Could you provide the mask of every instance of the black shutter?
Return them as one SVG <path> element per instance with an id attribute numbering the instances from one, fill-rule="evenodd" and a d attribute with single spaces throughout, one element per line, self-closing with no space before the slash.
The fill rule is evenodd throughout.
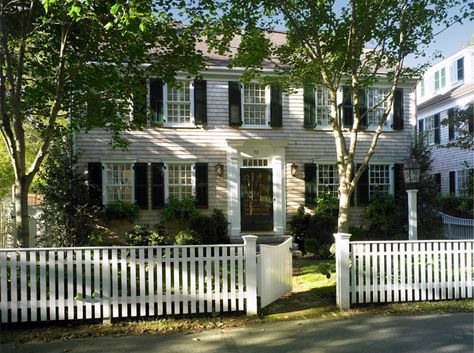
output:
<path id="1" fill-rule="evenodd" d="M 317 207 L 317 165 L 312 163 L 304 163 L 305 183 L 305 207 Z"/>
<path id="2" fill-rule="evenodd" d="M 422 120 L 419 120 L 418 125 L 419 123 L 419 129 L 418 133 L 419 135 L 423 134 L 424 130 L 424 120 L 420 119 Z"/>
<path id="3" fill-rule="evenodd" d="M 195 173 L 196 181 L 196 193 L 197 207 L 202 208 L 208 208 L 208 163 L 196 163 L 195 167 L 196 167 Z"/>
<path id="4" fill-rule="evenodd" d="M 359 127 L 364 128 L 368 127 L 367 99 L 366 94 L 366 90 L 364 89 L 360 89 L 359 92 L 359 115 L 360 119 L 359 123 Z"/>
<path id="5" fill-rule="evenodd" d="M 434 175 L 434 180 L 436 184 L 437 187 L 437 191 L 440 192 L 441 192 L 441 173 L 437 173 L 435 174 Z"/>
<path id="6" fill-rule="evenodd" d="M 449 140 L 453 140 L 455 135 L 454 115 L 454 108 L 450 108 L 448 111 L 448 138 Z"/>
<path id="7" fill-rule="evenodd" d="M 164 163 L 151 163 L 151 170 L 152 174 L 151 179 L 151 191 L 152 205 L 152 209 L 156 209 L 163 208 L 165 204 L 164 181 Z"/>
<path id="8" fill-rule="evenodd" d="M 435 133 L 434 140 L 435 144 L 439 144 L 440 142 L 440 116 L 439 114 L 435 114 L 434 119 L 435 130 L 434 133 Z"/>
<path id="9" fill-rule="evenodd" d="M 89 192 L 89 196 L 91 203 L 98 206 L 102 206 L 103 202 L 102 201 L 102 162 L 88 162 L 88 174 Z"/>
<path id="10" fill-rule="evenodd" d="M 205 80 L 194 80 L 194 107 L 195 125 L 207 125 L 207 85 Z"/>
<path id="11" fill-rule="evenodd" d="M 134 167 L 135 173 L 135 201 L 138 206 L 142 209 L 148 209 L 148 163 L 135 163 Z"/>
<path id="12" fill-rule="evenodd" d="M 139 83 L 139 87 L 136 87 L 133 94 L 133 113 L 132 117 L 135 124 L 141 124 L 145 123 L 146 119 L 146 97 L 147 99 L 146 81 L 142 79 Z"/>
<path id="13" fill-rule="evenodd" d="M 450 171 L 449 174 L 449 190 L 450 194 L 454 195 L 456 192 L 455 182 L 456 176 L 456 172 L 454 171 Z"/>
<path id="14" fill-rule="evenodd" d="M 367 205 L 369 201 L 369 166 L 367 166 L 366 170 L 363 172 L 358 182 L 356 190 L 357 192 L 357 205 Z M 356 171 L 360 168 L 360 163 L 359 165 L 358 163 Z"/>
<path id="15" fill-rule="evenodd" d="M 403 172 L 403 168 L 404 164 L 400 164 L 396 163 L 395 165 L 394 163 L 394 194 L 396 199 L 398 199 L 404 194 L 405 186 L 404 176 Z"/>
<path id="16" fill-rule="evenodd" d="M 236 81 L 228 81 L 228 90 L 229 112 L 229 126 L 242 126 L 241 113 L 241 99 L 240 82 Z"/>
<path id="17" fill-rule="evenodd" d="M 351 88 L 348 86 L 343 86 L 343 101 L 342 106 L 343 112 L 342 110 L 343 120 L 343 127 L 347 128 L 351 128 L 353 124 L 353 108 L 352 99 Z"/>
<path id="18" fill-rule="evenodd" d="M 394 98 L 393 125 L 393 129 L 396 130 L 403 130 L 404 128 L 404 121 L 403 100 L 403 89 L 396 89 Z"/>
<path id="19" fill-rule="evenodd" d="M 467 116 L 468 122 L 468 130 L 470 134 L 474 133 L 474 104 L 470 103 L 468 107 L 465 109 L 468 109 L 468 118 Z"/>
<path id="20" fill-rule="evenodd" d="M 315 103 L 315 97 L 314 86 L 307 83 L 304 87 L 304 128 L 316 128 Z"/>
<path id="21" fill-rule="evenodd" d="M 150 99 L 151 121 L 157 123 L 162 122 L 163 118 L 163 81 L 160 79 L 150 79 Z"/>
<path id="22" fill-rule="evenodd" d="M 279 87 L 275 85 L 272 85 L 270 89 L 271 89 L 271 97 L 270 108 L 271 112 L 270 117 L 271 117 L 271 121 L 270 123 L 272 127 L 282 127 L 282 93 Z"/>

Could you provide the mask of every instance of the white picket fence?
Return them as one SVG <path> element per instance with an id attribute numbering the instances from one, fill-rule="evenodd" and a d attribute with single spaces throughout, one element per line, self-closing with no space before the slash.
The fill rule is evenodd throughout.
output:
<path id="1" fill-rule="evenodd" d="M 176 246 L 152 247 L 101 247 L 77 248 L 0 249 L 0 315 L 2 323 L 16 322 L 59 320 L 102 319 L 235 311 L 245 311 L 249 314 L 257 314 L 257 275 L 256 236 L 246 236 L 244 245 Z M 281 257 L 283 247 L 268 247 L 263 258 L 276 257 L 272 249 Z M 273 284 L 281 278 L 281 272 L 272 281 L 273 272 L 262 269 L 262 277 Z M 260 290 L 264 294 L 268 291 L 274 292 L 271 286 Z M 285 252 L 290 253 L 289 245 Z"/>
<path id="2" fill-rule="evenodd" d="M 384 241 L 349 242 L 350 235 L 336 234 L 336 265 L 338 273 L 337 286 L 337 303 L 340 308 L 347 309 L 352 304 L 456 299 L 467 298 L 473 298 L 474 240 Z"/>
<path id="3" fill-rule="evenodd" d="M 441 214 L 443 221 L 443 233 L 446 238 L 451 239 L 474 239 L 474 219 L 468 219 L 455 217 L 442 213 Z"/>

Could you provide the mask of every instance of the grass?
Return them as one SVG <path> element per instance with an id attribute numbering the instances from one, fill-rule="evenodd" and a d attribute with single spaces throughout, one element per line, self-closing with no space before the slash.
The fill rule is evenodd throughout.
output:
<path id="1" fill-rule="evenodd" d="M 211 329 L 221 329 L 231 327 L 242 327 L 250 325 L 257 325 L 267 321 L 318 318 L 325 319 L 358 316 L 376 316 L 394 314 L 436 314 L 452 312 L 472 312 L 474 308 L 473 300 L 461 300 L 426 302 L 383 304 L 359 306 L 343 312 L 337 309 L 335 305 L 335 261 L 322 261 L 309 257 L 294 260 L 293 288 L 292 292 L 263 309 L 259 317 L 247 317 L 242 315 L 200 316 L 180 318 L 144 319 L 139 321 L 124 321 L 111 324 L 74 322 L 70 323 L 43 323 L 3 325 L 0 342 L 24 343 L 30 341 L 40 341 L 63 340 L 96 336 L 114 336 L 152 334 L 164 334 L 172 332 L 193 332 Z"/>

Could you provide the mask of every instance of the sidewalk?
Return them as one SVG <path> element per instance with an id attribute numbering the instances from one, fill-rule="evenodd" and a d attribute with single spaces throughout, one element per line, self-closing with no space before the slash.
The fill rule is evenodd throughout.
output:
<path id="1" fill-rule="evenodd" d="M 271 322 L 256 326 L 234 329 L 215 330 L 196 333 L 163 335 L 152 335 L 115 337 L 105 337 L 43 343 L 30 343 L 18 346 L 11 343 L 0 345 L 0 353 L 101 353 L 105 352 L 150 353 L 162 352 L 167 353 L 248 353 L 324 352 L 339 353 L 345 352 L 378 353 L 422 353 L 473 352 L 473 313 L 454 313 L 439 315 L 388 316 L 379 317 L 325 320 L 315 319 L 300 321 L 289 321 Z"/>

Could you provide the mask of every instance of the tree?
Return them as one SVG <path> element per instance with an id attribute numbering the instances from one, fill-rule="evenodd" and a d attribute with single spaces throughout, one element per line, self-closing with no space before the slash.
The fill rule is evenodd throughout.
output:
<path id="1" fill-rule="evenodd" d="M 473 150 L 474 148 L 474 100 L 462 108 L 456 107 L 448 112 L 448 118 L 442 120 L 441 124 L 445 126 L 449 126 L 450 133 L 456 138 L 445 145 L 441 145 L 440 147 L 450 148 L 455 147 L 462 149 Z"/>
<path id="2" fill-rule="evenodd" d="M 93 233 L 97 231 L 97 226 L 100 222 L 101 209 L 90 202 L 87 181 L 84 175 L 79 173 L 76 169 L 77 158 L 74 154 L 73 149 L 72 136 L 56 139 L 50 149 L 48 158 L 39 173 L 40 181 L 36 189 L 43 195 L 43 200 L 39 222 L 39 229 L 37 243 L 42 246 L 64 247 L 85 245 Z"/>
<path id="3" fill-rule="evenodd" d="M 308 83 L 319 83 L 327 89 L 331 105 L 330 122 L 332 126 L 337 156 L 337 164 L 339 176 L 339 207 L 338 232 L 348 232 L 348 212 L 351 195 L 376 150 L 377 144 L 394 101 L 397 87 L 402 81 L 418 76 L 426 65 L 420 65 L 414 68 L 403 66 L 407 56 L 424 57 L 424 50 L 431 42 L 436 34 L 433 24 L 447 27 L 472 15 L 472 5 L 464 0 L 447 0 L 381 1 L 349 0 L 339 9 L 339 3 L 332 1 L 295 0 L 290 1 L 270 0 L 231 0 L 223 3 L 211 1 L 205 2 L 213 21 L 214 31 L 208 41 L 211 49 L 216 49 L 222 53 L 229 52 L 231 40 L 237 35 L 242 38 L 229 66 L 246 67 L 245 79 L 262 76 L 262 60 L 269 60 L 277 66 L 277 78 L 266 78 L 267 81 L 276 81 L 289 89 Z M 358 152 L 358 138 L 369 111 L 363 111 L 360 89 L 369 87 L 379 81 L 389 85 L 389 92 L 376 108 L 384 106 L 375 131 L 371 133 L 371 143 L 367 150 Z M 342 84 L 350 86 L 350 99 L 353 105 L 353 120 L 350 128 L 345 131 L 342 122 L 343 106 L 337 104 L 337 93 Z M 272 42 L 267 35 L 277 26 L 286 28 L 286 42 L 280 45 Z M 357 169 L 354 164 L 356 155 L 363 155 L 363 161 Z M 454 5 L 461 9 L 453 15 L 447 14 Z"/>
<path id="4" fill-rule="evenodd" d="M 2 140 L 10 158 L 15 180 L 15 202 L 17 235 L 24 246 L 28 246 L 28 226 L 27 195 L 29 187 L 48 153 L 53 138 L 63 133 L 66 127 L 73 131 L 87 131 L 94 127 L 103 127 L 109 130 L 112 136 L 111 143 L 115 146 L 126 147 L 126 142 L 120 135 L 121 131 L 132 129 L 145 118 L 143 78 L 152 74 L 171 82 L 178 70 L 196 73 L 201 67 L 201 55 L 195 52 L 196 39 L 199 33 L 196 29 L 197 23 L 184 27 L 176 25 L 174 18 L 184 13 L 184 4 L 180 0 L 96 1 L 62 0 L 20 0 L 16 1 L 0 0 L 0 129 Z M 26 158 L 30 142 L 27 135 L 29 128 L 38 135 L 39 145 L 33 153 L 34 157 L 30 163 Z M 130 118 L 130 99 L 134 100 L 133 119 Z M 142 65 L 151 62 L 150 66 Z"/>

